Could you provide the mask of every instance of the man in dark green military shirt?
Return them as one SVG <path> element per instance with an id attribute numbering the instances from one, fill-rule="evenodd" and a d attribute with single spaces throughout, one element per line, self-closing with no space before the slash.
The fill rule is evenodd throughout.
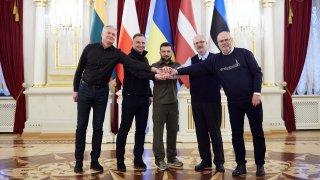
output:
<path id="1" fill-rule="evenodd" d="M 179 117 L 177 94 L 177 79 L 169 79 L 162 81 L 155 81 L 153 91 L 153 125 L 154 123 L 153 132 L 153 150 L 155 157 L 155 163 L 160 170 L 166 170 L 169 166 L 178 167 L 182 167 L 183 163 L 176 158 L 177 154 L 176 147 L 177 134 L 178 126 L 178 115 Z M 161 59 L 157 62 L 152 65 L 152 67 L 161 68 L 167 66 L 176 69 L 180 66 L 180 64 L 171 60 L 172 54 L 172 46 L 167 42 L 165 42 L 160 45 L 160 51 Z M 166 124 L 167 134 L 167 163 L 164 161 L 165 155 L 163 139 L 163 133 L 165 124 Z"/>

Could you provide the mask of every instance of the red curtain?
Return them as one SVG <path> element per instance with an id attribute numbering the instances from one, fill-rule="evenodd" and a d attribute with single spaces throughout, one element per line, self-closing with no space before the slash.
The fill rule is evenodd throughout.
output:
<path id="1" fill-rule="evenodd" d="M 176 35 L 177 23 L 179 11 L 181 0 L 167 0 L 168 11 L 170 20 L 172 35 L 174 43 L 175 45 L 176 43 Z"/>
<path id="2" fill-rule="evenodd" d="M 118 4 L 117 15 L 117 33 L 119 36 L 120 32 L 122 20 L 122 16 L 124 7 L 124 0 L 118 0 Z M 117 42 L 118 44 L 119 37 L 118 35 L 117 38 Z"/>
<path id="3" fill-rule="evenodd" d="M 0 3 L 0 60 L 7 86 L 10 93 L 16 101 L 16 108 L 14 126 L 13 133 L 22 133 L 25 125 L 26 117 L 26 108 L 25 97 L 23 93 L 23 89 L 22 84 L 24 81 L 23 51 L 23 0 L 13 0 L 7 1 L 1 0 Z M 13 14 L 14 6 L 17 11 L 18 15 Z"/>
<path id="4" fill-rule="evenodd" d="M 284 44 L 284 79 L 287 83 L 288 92 L 284 94 L 283 102 L 284 112 L 284 119 L 287 130 L 289 132 L 296 130 L 295 119 L 291 96 L 296 88 L 302 72 L 305 60 L 306 55 L 309 36 L 311 16 L 312 0 L 285 0 L 285 11 Z M 290 18 L 292 18 L 292 24 L 288 23 Z M 290 16 L 290 9 L 293 13 L 293 16 Z"/>
<path id="5" fill-rule="evenodd" d="M 150 0 L 135 0 L 137 13 L 138 19 L 140 30 L 142 34 L 145 34 L 147 23 L 148 15 L 150 4 Z"/>
<path id="6" fill-rule="evenodd" d="M 137 13 L 138 18 L 139 26 L 141 33 L 145 34 L 147 22 L 148 15 L 150 4 L 150 0 L 135 0 Z M 120 32 L 123 11 L 125 0 L 118 0 L 117 23 L 118 35 Z"/>

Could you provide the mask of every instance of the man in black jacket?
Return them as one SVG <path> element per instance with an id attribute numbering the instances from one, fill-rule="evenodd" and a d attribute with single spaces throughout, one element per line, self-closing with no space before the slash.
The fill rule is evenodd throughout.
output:
<path id="1" fill-rule="evenodd" d="M 211 139 L 214 156 L 214 163 L 216 167 L 216 172 L 224 172 L 225 170 L 223 165 L 224 163 L 224 158 L 223 145 L 220 127 L 221 125 L 221 105 L 220 84 L 217 78 L 214 74 L 202 74 L 204 75 L 195 76 L 191 75 L 189 76 L 190 84 L 190 88 L 192 111 L 196 132 L 198 144 L 199 153 L 202 160 L 201 163 L 195 166 L 196 171 L 207 169 L 212 167 L 212 158 L 210 150 L 210 139 Z M 180 67 L 186 67 L 194 64 L 203 63 L 208 59 L 209 59 L 214 55 L 209 52 L 206 40 L 203 35 L 197 35 L 193 38 L 194 48 L 199 53 L 189 59 Z"/>
<path id="2" fill-rule="evenodd" d="M 87 45 L 84 49 L 80 58 L 78 66 L 74 76 L 73 87 L 74 91 L 73 96 L 74 101 L 77 102 L 77 127 L 76 131 L 75 154 L 76 163 L 74 169 L 75 173 L 83 173 L 83 164 L 85 145 L 86 133 L 91 107 L 93 110 L 93 117 L 92 121 L 93 131 L 92 141 L 91 162 L 90 168 L 97 171 L 103 171 L 103 168 L 98 161 L 101 153 L 101 145 L 103 133 L 103 124 L 108 100 L 109 90 L 107 84 L 114 68 L 118 63 L 122 63 L 125 67 L 129 67 L 132 69 L 138 69 L 146 73 L 160 71 L 153 67 L 152 68 L 146 64 L 139 62 L 132 62 L 131 58 L 127 56 L 121 51 L 113 46 L 115 40 L 117 35 L 117 29 L 111 26 L 104 26 L 104 27 L 101 33 L 102 38 L 102 42 Z M 162 76 L 155 74 L 154 78 L 158 79 Z"/>
<path id="3" fill-rule="evenodd" d="M 142 154 L 143 156 L 144 148 L 145 132 L 147 124 L 148 118 L 149 106 L 152 100 L 152 93 L 150 87 L 149 80 L 153 79 L 154 75 L 151 73 L 147 73 L 140 71 L 134 71 L 134 74 L 125 67 L 123 89 L 122 94 L 123 94 L 121 122 L 117 137 L 116 146 L 117 168 L 120 171 L 126 171 L 126 167 L 124 161 L 125 147 L 128 133 L 132 124 L 134 116 L 136 123 L 135 139 L 134 154 L 134 168 L 139 169 L 146 170 L 146 165 L 143 161 Z M 148 59 L 145 57 L 147 53 L 145 50 L 146 40 L 144 35 L 140 33 L 133 35 L 132 49 L 129 55 L 134 61 L 138 61 L 143 63 L 149 65 Z"/>

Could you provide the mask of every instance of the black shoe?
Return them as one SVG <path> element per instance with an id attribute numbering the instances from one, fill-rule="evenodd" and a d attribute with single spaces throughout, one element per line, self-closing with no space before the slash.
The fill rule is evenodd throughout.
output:
<path id="1" fill-rule="evenodd" d="M 74 168 L 74 172 L 77 173 L 82 173 L 83 171 L 83 163 L 81 162 L 76 162 L 76 164 Z"/>
<path id="2" fill-rule="evenodd" d="M 216 167 L 216 172 L 225 172 L 225 168 L 224 168 L 223 164 L 217 164 Z"/>
<path id="3" fill-rule="evenodd" d="M 234 171 L 232 172 L 232 176 L 239 176 L 243 174 L 246 174 L 247 170 L 246 172 L 246 165 L 244 164 L 238 164 Z"/>
<path id="4" fill-rule="evenodd" d="M 117 169 L 118 171 L 125 172 L 126 171 L 126 167 L 123 161 L 119 162 L 117 162 Z"/>
<path id="5" fill-rule="evenodd" d="M 263 165 L 257 165 L 256 177 L 264 177 L 265 176 L 265 172 L 264 167 Z"/>
<path id="6" fill-rule="evenodd" d="M 90 169 L 92 169 L 96 171 L 101 172 L 104 170 L 103 166 L 100 165 L 98 161 L 92 161 L 90 167 Z"/>
<path id="7" fill-rule="evenodd" d="M 134 167 L 135 169 L 146 170 L 147 168 L 146 164 L 144 163 L 142 159 L 136 160 L 135 158 L 134 163 Z"/>
<path id="8" fill-rule="evenodd" d="M 201 163 L 199 163 L 199 164 L 195 166 L 195 170 L 198 171 L 200 171 L 206 169 L 211 169 L 212 167 L 212 163 L 210 162 L 201 161 Z"/>

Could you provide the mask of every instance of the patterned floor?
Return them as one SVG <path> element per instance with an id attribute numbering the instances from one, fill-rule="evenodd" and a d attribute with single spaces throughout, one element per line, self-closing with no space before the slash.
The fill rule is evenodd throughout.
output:
<path id="1" fill-rule="evenodd" d="M 18 137 L 14 135 L 0 134 L 0 179 L 46 179 L 50 180 L 61 179 L 128 179 L 179 179 L 183 180 L 192 179 L 256 179 L 255 174 L 255 168 L 253 156 L 252 140 L 248 137 L 246 141 L 247 155 L 247 168 L 248 172 L 245 176 L 235 178 L 231 176 L 232 171 L 236 165 L 234 161 L 234 156 L 231 143 L 224 143 L 224 147 L 226 163 L 225 162 L 226 173 L 216 173 L 210 170 L 199 172 L 194 171 L 194 167 L 200 160 L 196 143 L 178 143 L 178 157 L 184 164 L 183 168 L 179 169 L 170 169 L 166 171 L 158 171 L 154 163 L 151 143 L 145 143 L 144 159 L 148 167 L 147 171 L 141 171 L 133 169 L 133 144 L 127 144 L 126 158 L 127 172 L 123 173 L 116 170 L 115 148 L 115 144 L 103 144 L 100 161 L 106 170 L 101 174 L 90 169 L 90 154 L 91 144 L 87 144 L 84 165 L 84 173 L 80 175 L 73 173 L 74 161 L 74 143 L 73 139 L 68 140 L 58 139 L 59 140 L 42 138 L 34 139 Z M 291 134 L 271 135 L 267 136 L 267 148 L 265 169 L 267 175 L 263 179 L 279 180 L 288 179 L 320 179 L 320 131 L 304 131 Z"/>

